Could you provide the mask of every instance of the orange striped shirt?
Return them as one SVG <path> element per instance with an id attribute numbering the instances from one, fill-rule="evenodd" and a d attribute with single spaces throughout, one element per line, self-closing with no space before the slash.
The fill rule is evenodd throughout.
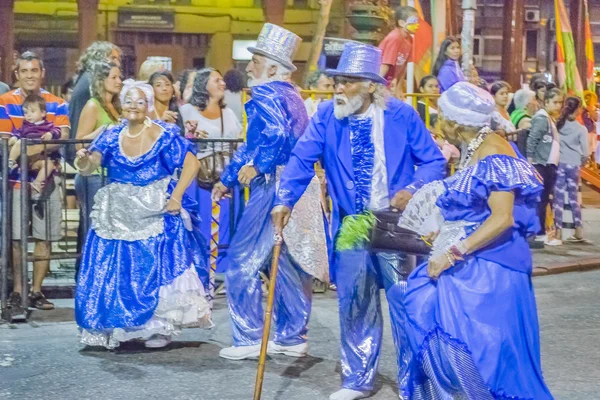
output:
<path id="1" fill-rule="evenodd" d="M 0 134 L 10 134 L 21 128 L 24 120 L 24 115 L 22 105 L 25 97 L 22 93 L 21 89 L 17 89 L 0 96 Z M 58 127 L 70 127 L 68 115 L 68 104 L 62 99 L 42 89 L 40 94 L 46 102 L 46 120 L 53 123 Z"/>

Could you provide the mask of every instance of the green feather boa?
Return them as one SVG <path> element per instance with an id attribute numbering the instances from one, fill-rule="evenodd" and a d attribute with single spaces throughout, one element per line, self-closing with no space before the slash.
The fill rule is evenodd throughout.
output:
<path id="1" fill-rule="evenodd" d="M 369 243 L 372 230 L 376 224 L 377 219 L 371 211 L 368 211 L 361 214 L 346 216 L 343 220 L 336 242 L 336 251 L 354 250 L 363 249 Z"/>

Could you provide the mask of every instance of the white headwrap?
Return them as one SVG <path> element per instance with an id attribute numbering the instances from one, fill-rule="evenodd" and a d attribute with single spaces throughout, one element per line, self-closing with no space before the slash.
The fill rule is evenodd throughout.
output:
<path id="1" fill-rule="evenodd" d="M 490 93 L 468 82 L 458 82 L 452 86 L 442 94 L 438 102 L 439 109 L 444 119 L 450 120 L 462 125 L 477 127 L 489 126 L 491 123 L 491 115 L 495 109 L 495 103 L 494 99 Z"/>
<path id="2" fill-rule="evenodd" d="M 145 95 L 148 109 L 148 113 L 154 112 L 154 90 L 152 86 L 147 83 L 143 81 L 136 81 L 132 79 L 128 79 L 123 82 L 123 86 L 120 94 L 120 98 L 121 104 L 124 104 L 125 98 L 128 92 L 133 89 L 138 89 L 142 91 Z"/>

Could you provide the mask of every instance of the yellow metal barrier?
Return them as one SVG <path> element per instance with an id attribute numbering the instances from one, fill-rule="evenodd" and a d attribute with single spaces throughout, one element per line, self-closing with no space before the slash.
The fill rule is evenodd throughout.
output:
<path id="1" fill-rule="evenodd" d="M 439 98 L 441 95 L 437 94 L 411 93 L 404 95 L 411 100 L 411 103 L 414 109 L 417 110 L 419 101 L 423 100 L 422 101 L 425 107 L 425 124 L 428 129 L 432 128 L 431 127 L 431 121 L 430 108 L 433 104 L 433 100 Z"/>

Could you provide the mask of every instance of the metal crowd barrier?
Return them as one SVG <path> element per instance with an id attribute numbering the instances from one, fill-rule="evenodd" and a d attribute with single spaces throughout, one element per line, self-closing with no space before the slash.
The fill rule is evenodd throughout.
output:
<path id="1" fill-rule="evenodd" d="M 82 244 L 88 231 L 87 216 L 91 210 L 87 210 L 88 177 L 82 177 L 84 181 L 85 194 L 83 198 L 77 198 L 78 207 L 69 209 L 67 205 L 67 187 L 74 183 L 75 169 L 61 157 L 57 175 L 57 183 L 54 190 L 59 190 L 61 211 L 60 221 L 53 221 L 49 206 L 49 197 L 41 204 L 44 214 L 45 226 L 42 230 L 49 243 L 49 254 L 45 256 L 30 252 L 29 247 L 32 243 L 32 207 L 39 203 L 32 199 L 30 184 L 30 160 L 34 149 L 46 153 L 64 150 L 65 146 L 88 145 L 92 140 L 37 140 L 21 139 L 20 181 L 10 181 L 8 164 L 9 148 L 8 139 L 2 138 L 0 142 L 1 168 L 0 180 L 1 252 L 2 258 L 0 264 L 0 304 L 2 312 L 0 319 L 11 321 L 11 315 L 7 312 L 9 272 L 12 266 L 13 244 L 12 237 L 13 223 L 20 222 L 20 263 L 17 267 L 21 271 L 22 307 L 27 311 L 30 282 L 29 264 L 42 261 L 77 260 L 81 257 L 81 247 L 75 249 L 75 241 Z M 236 201 L 230 201 L 229 224 L 229 234 L 227 243 L 219 243 L 217 234 L 216 242 L 209 241 L 211 251 L 215 256 L 211 261 L 211 269 L 216 269 L 216 259 L 219 253 L 226 250 L 233 235 L 244 205 L 243 196 L 238 193 Z M 225 152 L 231 160 L 235 147 L 244 141 L 240 139 L 191 139 L 197 148 L 197 153 Z M 20 193 L 20 215 L 13 215 L 11 194 Z M 102 187 L 107 183 L 104 169 L 98 168 Z M 57 229 L 55 224 L 60 224 L 60 238 L 53 241 L 52 231 Z M 195 193 L 197 202 L 200 202 L 200 188 Z M 214 163 L 217 158 L 213 157 L 213 172 L 217 167 Z M 48 164 L 52 162 L 46 158 L 43 162 Z M 78 269 L 76 264 L 74 276 Z M 225 222 L 217 220 L 218 224 Z M 187 192 L 193 196 L 193 192 Z"/>
<path id="2" fill-rule="evenodd" d="M 0 262 L 0 309 L 1 311 L 0 320 L 7 320 L 8 316 L 4 314 L 7 307 L 8 287 L 8 269 L 10 265 L 9 258 L 11 251 L 9 232 L 10 227 L 8 190 L 9 188 L 8 175 L 8 159 L 9 153 L 8 138 L 2 138 L 0 141 L 1 151 L 0 162 L 2 163 L 0 167 L 1 178 L 0 197 L 0 212 L 1 224 L 0 237 L 1 241 L 0 254 L 1 257 Z"/>
<path id="3" fill-rule="evenodd" d="M 29 253 L 32 207 L 29 184 L 20 185 L 20 235 L 21 239 L 20 260 L 20 268 L 22 280 L 22 306 L 26 309 L 28 305 L 29 281 L 29 273 L 28 266 L 30 262 L 58 260 L 78 260 L 81 255 L 79 247 L 74 251 L 70 251 L 76 237 L 73 233 L 81 228 L 84 238 L 89 228 L 86 217 L 89 211 L 86 209 L 87 199 L 78 199 L 80 206 L 70 213 L 66 203 L 67 183 L 67 171 L 73 169 L 61 157 L 58 187 L 54 190 L 61 190 L 61 221 L 52 221 L 47 201 L 43 204 L 46 236 L 50 236 L 53 224 L 61 224 L 61 238 L 56 241 L 50 241 L 50 254 L 46 258 Z M 11 196 L 14 191 L 14 182 L 9 182 L 8 159 L 9 150 L 8 139 L 2 138 L 1 143 L 1 179 L 0 210 L 2 218 L 1 229 L 1 249 L 2 259 L 0 263 L 0 303 L 4 314 L 7 306 L 8 288 L 8 277 L 12 256 L 12 247 L 11 239 L 13 222 Z M 21 155 L 20 160 L 21 182 L 29 182 L 29 159 L 28 152 L 32 154 L 31 147 L 40 146 L 43 152 L 47 152 L 49 146 L 61 147 L 90 144 L 90 140 L 33 140 L 23 139 L 21 143 Z M 198 153 L 212 153 L 224 151 L 232 157 L 236 145 L 243 143 L 244 139 L 194 139 L 190 141 L 196 144 Z M 249 192 L 247 188 L 241 193 L 237 193 L 238 198 L 230 202 L 229 225 L 229 241 L 231 240 Z M 211 228 L 211 239 L 209 243 L 211 258 L 211 270 L 214 277 L 219 252 L 227 249 L 229 243 L 224 244 L 214 240 Z M 426 125 L 430 127 L 429 108 L 430 100 L 439 96 L 412 93 L 404 95 L 412 100 L 411 104 L 416 108 L 420 99 L 424 101 L 426 112 Z M 301 93 L 304 99 L 309 97 L 314 100 L 319 97 L 329 99 L 333 97 L 333 92 L 302 90 Z M 70 219 L 77 209 L 79 217 L 84 216 L 83 220 L 80 218 Z M 248 91 L 243 91 L 243 102 L 248 101 Z M 213 157 L 213 171 L 217 170 L 216 157 Z M 102 185 L 106 184 L 106 178 L 101 171 Z M 53 242 L 62 252 L 53 251 Z M 244 112 L 244 133 L 247 120 Z M 199 200 L 199 188 L 195 199 Z M 213 297 L 217 288 L 213 286 Z M 88 184 L 86 178 L 84 185 Z M 45 163 L 51 162 L 46 159 Z M 79 241 L 83 241 L 80 236 Z"/>

